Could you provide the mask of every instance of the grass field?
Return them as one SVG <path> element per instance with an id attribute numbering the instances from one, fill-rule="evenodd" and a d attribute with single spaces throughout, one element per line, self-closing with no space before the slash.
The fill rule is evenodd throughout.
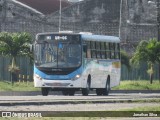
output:
<path id="1" fill-rule="evenodd" d="M 112 88 L 114 90 L 160 90 L 160 84 L 158 80 L 154 80 L 153 83 L 154 84 L 150 84 L 149 80 L 140 80 L 132 81 L 134 80 L 130 81 L 132 80 L 129 80 L 125 81 L 121 81 L 119 86 Z"/>
<path id="2" fill-rule="evenodd" d="M 160 106 L 155 106 L 157 107 L 153 106 L 155 107 L 138 107 L 131 109 L 125 109 L 121 111 L 160 111 Z"/>
<path id="3" fill-rule="evenodd" d="M 13 84 L 13 87 L 12 84 L 9 82 L 2 82 L 1 80 L 0 85 L 0 91 L 40 91 L 40 89 L 38 88 L 34 88 L 33 83 L 34 82 L 17 82 Z"/>
<path id="4" fill-rule="evenodd" d="M 150 84 L 149 81 L 145 80 L 129 81 L 130 80 L 126 81 L 121 81 L 119 86 L 112 88 L 112 90 L 160 90 L 160 84 L 158 80 L 153 81 L 153 84 Z M 14 83 L 13 87 L 12 84 L 10 82 L 6 82 L 2 81 L 0 83 L 0 91 L 40 91 L 40 88 L 34 88 L 33 82 L 18 82 Z"/>

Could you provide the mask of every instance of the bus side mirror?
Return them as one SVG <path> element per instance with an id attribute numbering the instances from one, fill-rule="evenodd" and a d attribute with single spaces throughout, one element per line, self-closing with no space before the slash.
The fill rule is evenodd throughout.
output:
<path id="1" fill-rule="evenodd" d="M 83 52 L 87 52 L 87 45 L 85 43 L 83 46 Z"/>

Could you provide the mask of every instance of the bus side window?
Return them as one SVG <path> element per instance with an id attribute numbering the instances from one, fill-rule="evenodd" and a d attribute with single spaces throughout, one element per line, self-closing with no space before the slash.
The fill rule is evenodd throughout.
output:
<path id="1" fill-rule="evenodd" d="M 91 58 L 91 42 L 89 41 L 87 42 L 86 43 L 87 47 L 86 56 L 87 58 Z"/>
<path id="2" fill-rule="evenodd" d="M 111 59 L 111 47 L 110 43 L 106 43 L 106 59 Z"/>
<path id="3" fill-rule="evenodd" d="M 111 56 L 111 59 L 115 59 L 115 43 L 110 43 Z"/>
<path id="4" fill-rule="evenodd" d="M 105 46 L 105 42 L 101 42 L 101 57 L 102 59 L 106 59 L 106 55 Z"/>
<path id="5" fill-rule="evenodd" d="M 101 58 L 101 48 L 100 44 L 101 46 L 100 42 L 96 42 L 96 50 L 97 56 L 96 54 L 97 57 L 95 58 Z"/>
<path id="6" fill-rule="evenodd" d="M 83 57 L 86 58 L 87 58 L 87 51 L 88 47 L 87 42 L 84 41 L 82 45 L 82 49 Z"/>
<path id="7" fill-rule="evenodd" d="M 89 49 L 87 49 L 87 58 L 91 58 L 91 50 Z"/>
<path id="8" fill-rule="evenodd" d="M 117 43 L 115 45 L 115 59 L 120 59 L 120 45 L 121 44 Z"/>
<path id="9" fill-rule="evenodd" d="M 96 43 L 93 41 L 91 41 L 91 58 L 96 58 Z"/>

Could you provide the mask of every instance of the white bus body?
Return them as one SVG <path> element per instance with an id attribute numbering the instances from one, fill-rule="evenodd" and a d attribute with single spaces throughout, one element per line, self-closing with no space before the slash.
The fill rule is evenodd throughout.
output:
<path id="1" fill-rule="evenodd" d="M 83 95 L 89 95 L 89 90 L 96 89 L 97 95 L 108 95 L 110 88 L 119 85 L 120 81 L 121 66 L 120 61 L 120 38 L 112 36 L 96 35 L 87 34 L 59 33 L 41 33 L 36 36 L 36 40 L 34 46 L 35 61 L 34 72 L 34 86 L 42 88 L 42 95 L 48 95 L 49 90 L 57 90 L 61 91 L 65 95 L 74 95 L 75 91 L 82 90 Z M 61 60 L 61 56 L 65 60 L 63 61 Z"/>

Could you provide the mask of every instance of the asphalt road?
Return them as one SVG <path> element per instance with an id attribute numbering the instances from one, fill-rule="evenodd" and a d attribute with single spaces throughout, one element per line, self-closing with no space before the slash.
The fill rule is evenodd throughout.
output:
<path id="1" fill-rule="evenodd" d="M 116 93 L 112 93 L 108 96 L 98 96 L 95 94 L 91 94 L 88 96 L 83 96 L 80 94 L 75 94 L 75 96 L 71 96 L 55 95 L 41 96 L 43 95 L 31 96 L 0 96 L 0 106 L 7 106 L 24 105 L 56 105 L 54 104 L 58 105 L 73 104 L 78 104 L 95 103 L 99 104 L 106 103 L 131 103 L 139 101 L 145 101 L 155 99 L 160 99 L 160 93 L 152 93 L 148 94 L 142 93 L 132 93 L 128 94 L 124 93 L 119 94 L 121 93 L 114 94 Z"/>
<path id="2" fill-rule="evenodd" d="M 0 111 L 48 111 L 53 111 L 57 112 L 66 111 L 93 111 L 115 111 L 119 110 L 122 111 L 127 109 L 131 109 L 137 107 L 149 107 L 160 106 L 159 102 L 155 102 L 151 100 L 159 100 L 160 102 L 160 93 L 148 93 L 150 94 L 142 93 L 129 93 L 131 94 L 125 93 L 112 93 L 108 96 L 96 96 L 96 94 L 91 94 L 88 96 L 83 96 L 80 94 L 75 94 L 75 96 L 52 95 L 46 96 L 39 95 L 35 96 L 0 96 Z"/>

